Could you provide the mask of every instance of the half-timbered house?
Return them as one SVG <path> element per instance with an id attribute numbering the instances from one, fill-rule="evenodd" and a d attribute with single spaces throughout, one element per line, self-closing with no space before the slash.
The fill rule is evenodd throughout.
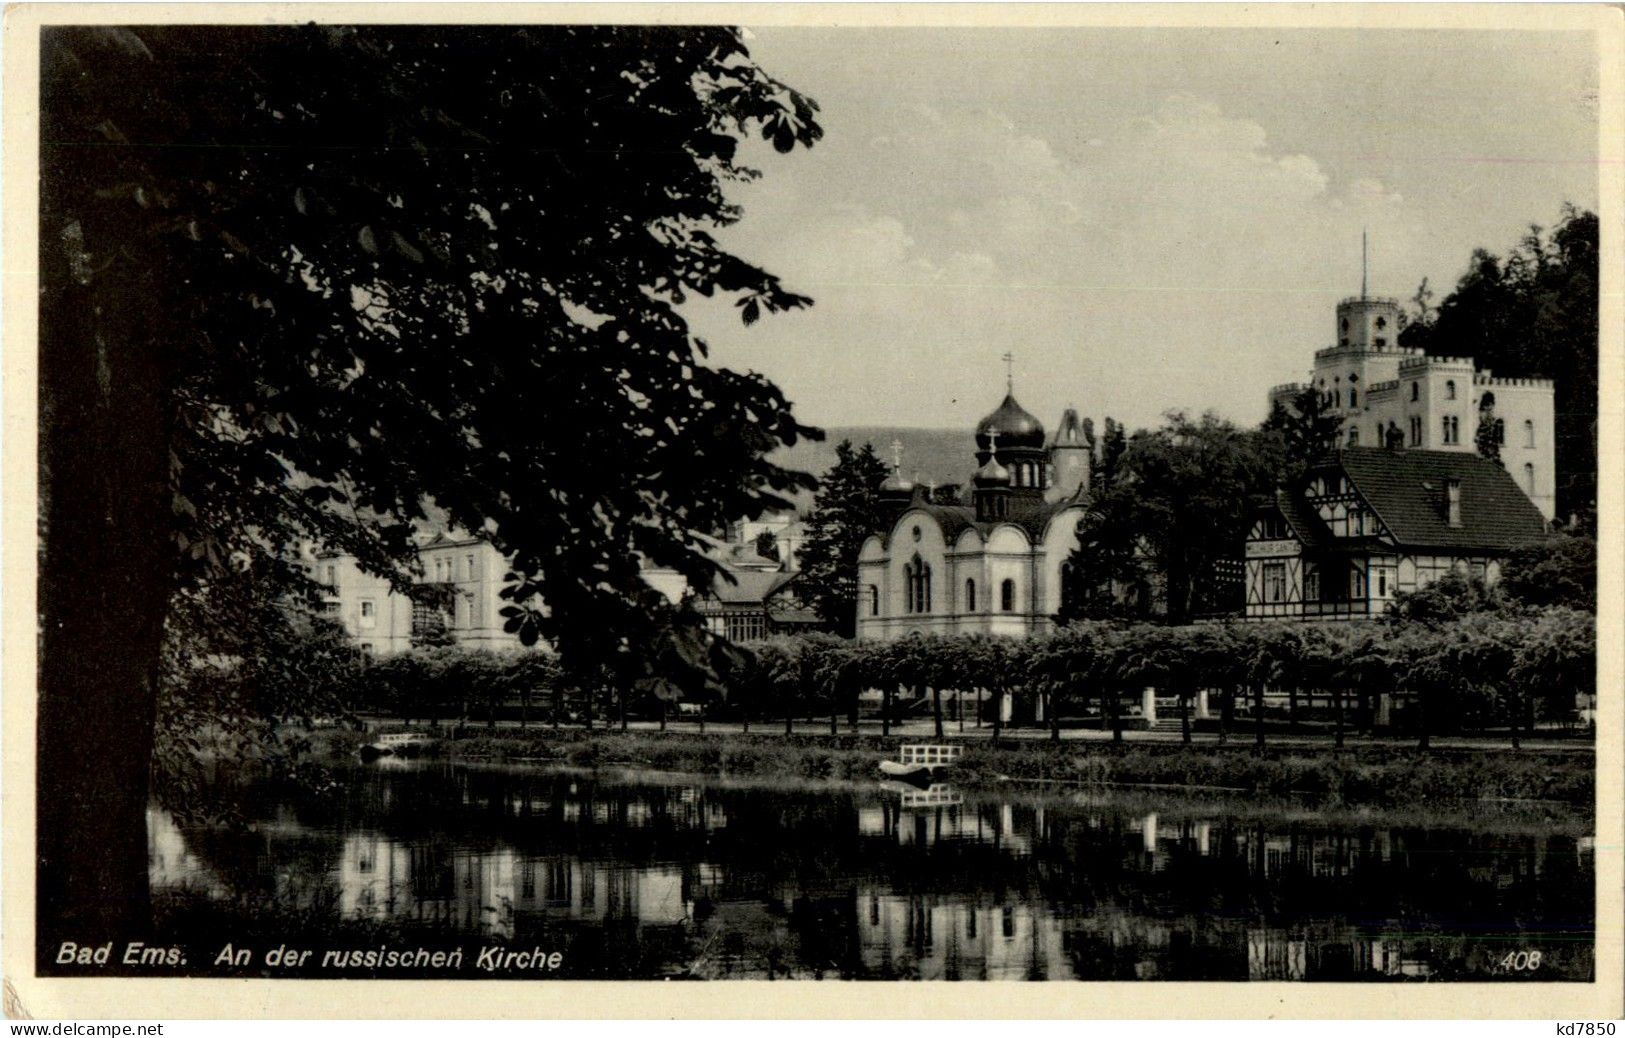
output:
<path id="1" fill-rule="evenodd" d="M 1396 448 L 1341 449 L 1312 467 L 1296 485 L 1278 490 L 1274 501 L 1256 516 L 1245 545 L 1246 618 L 1251 619 L 1352 619 L 1380 616 L 1398 592 L 1419 589 L 1446 572 L 1457 570 L 1492 583 L 1498 579 L 1501 559 L 1518 548 L 1543 538 L 1548 530 L 1542 514 L 1500 465 L 1475 454 Z"/>

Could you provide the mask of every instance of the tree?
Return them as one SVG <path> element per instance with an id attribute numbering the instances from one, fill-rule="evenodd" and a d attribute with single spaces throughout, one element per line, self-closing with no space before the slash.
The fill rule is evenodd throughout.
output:
<path id="1" fill-rule="evenodd" d="M 788 504 L 787 494 L 811 482 L 767 462 L 766 452 L 809 434 L 765 377 L 714 368 L 676 309 L 690 293 L 734 296 L 743 322 L 810 302 L 720 247 L 711 231 L 740 218 L 723 186 L 757 175 L 739 160 L 740 142 L 758 132 L 781 152 L 817 140 L 816 105 L 764 73 L 727 28 L 500 27 L 447 28 L 307 26 L 50 28 L 41 33 L 40 330 L 41 652 L 38 742 L 39 947 L 68 933 L 103 940 L 138 931 L 147 918 L 145 812 L 163 629 L 171 593 L 218 573 L 232 557 L 310 537 L 355 555 L 367 569 L 408 581 L 414 524 L 432 498 L 455 525 L 486 535 L 513 563 L 510 624 L 529 642 L 545 636 L 565 658 L 640 657 L 663 605 L 637 576 L 645 560 L 704 584 L 714 572 L 696 532 Z"/>
<path id="2" fill-rule="evenodd" d="M 1437 628 L 1466 614 L 1501 609 L 1506 602 L 1499 589 L 1488 586 L 1483 580 L 1454 569 L 1417 590 L 1397 592 L 1384 617 L 1394 625 L 1419 624 Z"/>
<path id="3" fill-rule="evenodd" d="M 1232 557 L 1251 521 L 1253 502 L 1273 488 L 1283 465 L 1279 443 L 1272 437 L 1240 429 L 1210 413 L 1194 420 L 1176 411 L 1159 430 L 1137 432 L 1124 450 L 1117 477 L 1091 500 L 1091 512 L 1100 514 L 1099 522 L 1088 520 L 1080 530 L 1092 543 L 1118 546 L 1131 542 L 1139 559 L 1159 576 L 1165 587 L 1168 623 L 1179 625 L 1189 620 L 1202 582 L 1212 579 L 1215 561 Z M 1068 563 L 1086 570 L 1093 562 L 1076 551 Z"/>
<path id="4" fill-rule="evenodd" d="M 1513 553 L 1503 564 L 1498 590 L 1512 601 L 1531 607 L 1558 606 L 1594 613 L 1596 609 L 1597 547 L 1595 539 L 1588 535 L 1575 533 L 1560 533 L 1538 544 L 1525 547 Z"/>
<path id="5" fill-rule="evenodd" d="M 1494 393 L 1486 391 L 1480 399 L 1477 424 L 1475 432 L 1475 451 L 1483 458 L 1500 463 L 1501 459 L 1500 451 L 1504 437 L 1504 423 L 1495 416 Z"/>
<path id="6" fill-rule="evenodd" d="M 755 552 L 763 558 L 782 562 L 781 555 L 776 536 L 773 531 L 764 529 L 756 537 L 753 545 Z"/>
<path id="7" fill-rule="evenodd" d="M 884 514 L 878 490 L 888 471 L 869 443 L 856 447 L 847 439 L 836 446 L 836 463 L 820 482 L 799 555 L 801 570 L 796 582 L 802 596 L 835 632 L 849 639 L 854 636 L 858 604 L 857 561 L 864 540 L 883 526 Z"/>
<path id="8" fill-rule="evenodd" d="M 1596 506 L 1599 285 L 1599 225 L 1596 215 L 1565 204 L 1558 225 L 1549 231 L 1534 226 L 1504 260 L 1485 249 L 1475 250 L 1454 289 L 1440 302 L 1435 315 L 1422 311 L 1410 321 L 1399 340 L 1402 346 L 1422 349 L 1434 356 L 1472 356 L 1480 368 L 1491 368 L 1498 377 L 1548 377 L 1554 380 L 1554 452 L 1557 468 L 1557 511 L 1560 516 L 1593 514 Z"/>
<path id="9" fill-rule="evenodd" d="M 1115 482 L 1127 443 L 1124 426 L 1109 416 L 1105 419 L 1101 444 L 1099 465 L 1095 472 L 1094 484 L 1102 489 L 1110 488 Z"/>
<path id="10" fill-rule="evenodd" d="M 1284 406 L 1278 401 L 1272 403 L 1271 412 L 1261 427 L 1262 432 L 1278 437 L 1284 452 L 1284 461 L 1281 483 L 1294 481 L 1314 462 L 1339 447 L 1343 419 L 1330 411 L 1328 397 L 1313 386 L 1307 386 L 1295 396 L 1290 407 Z"/>

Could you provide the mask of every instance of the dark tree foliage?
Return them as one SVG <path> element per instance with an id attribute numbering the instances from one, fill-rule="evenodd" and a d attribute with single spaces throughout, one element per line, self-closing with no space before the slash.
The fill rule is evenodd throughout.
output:
<path id="1" fill-rule="evenodd" d="M 1559 534 L 1544 542 L 1517 551 L 1503 563 L 1498 589 L 1511 600 L 1529 606 L 1558 606 L 1595 613 L 1597 597 L 1597 544 L 1592 537 L 1581 534 Z"/>
<path id="2" fill-rule="evenodd" d="M 1501 448 L 1504 435 L 1504 424 L 1497 424 L 1501 421 L 1496 417 L 1492 393 L 1486 392 L 1482 398 L 1479 406 L 1475 434 L 1475 451 L 1485 459 L 1501 463 Z"/>
<path id="3" fill-rule="evenodd" d="M 1099 467 L 1095 471 L 1095 484 L 1108 488 L 1116 479 L 1127 442 L 1124 425 L 1108 416 L 1105 420 L 1100 447 Z"/>
<path id="4" fill-rule="evenodd" d="M 1426 626 L 1436 626 L 1451 622 L 1469 614 L 1500 609 L 1506 604 L 1498 588 L 1489 586 L 1482 580 L 1454 569 L 1420 588 L 1396 593 L 1383 618 L 1393 625 L 1420 624 Z"/>
<path id="5" fill-rule="evenodd" d="M 781 553 L 775 533 L 770 530 L 763 530 L 756 536 L 753 547 L 757 554 L 766 559 L 781 561 Z"/>
<path id="6" fill-rule="evenodd" d="M 777 507 L 809 480 L 766 462 L 765 453 L 808 433 L 765 377 L 713 368 L 676 308 L 689 294 L 734 296 L 743 322 L 809 302 L 718 246 L 712 231 L 739 218 L 723 188 L 757 175 L 736 160 L 741 139 L 758 132 L 782 152 L 818 139 L 814 105 L 752 63 L 738 33 L 729 29 L 306 27 L 50 27 L 41 34 L 40 365 L 42 530 L 39 797 L 41 942 L 71 931 L 82 942 L 125 935 L 147 919 L 144 820 L 163 628 L 171 595 L 221 573 L 232 558 L 277 558 L 306 536 L 355 554 L 369 570 L 402 576 L 426 498 L 513 558 L 511 625 L 529 639 L 548 637 L 566 658 L 629 657 L 664 630 L 658 601 L 637 575 L 643 559 L 703 581 L 712 573 L 694 532 Z"/>
<path id="7" fill-rule="evenodd" d="M 1592 213 L 1565 205 L 1559 225 L 1549 231 L 1535 226 L 1504 260 L 1483 249 L 1476 249 L 1455 288 L 1434 310 L 1418 310 L 1400 337 L 1400 345 L 1424 349 L 1430 355 L 1469 356 L 1499 377 L 1542 377 L 1555 379 L 1555 446 L 1558 516 L 1594 514 L 1596 504 L 1598 356 L 1598 218 Z"/>
<path id="8" fill-rule="evenodd" d="M 1284 451 L 1285 463 L 1282 482 L 1291 482 L 1303 473 L 1310 464 L 1339 447 L 1343 419 L 1336 414 L 1330 413 L 1327 396 L 1312 386 L 1307 386 L 1294 397 L 1290 408 L 1277 402 L 1272 404 L 1271 412 L 1261 427 L 1264 432 L 1278 437 Z"/>
<path id="9" fill-rule="evenodd" d="M 844 637 L 854 636 L 858 602 L 857 561 L 864 539 L 881 529 L 885 516 L 878 489 L 889 471 L 868 442 L 857 448 L 844 439 L 836 448 L 836 462 L 820 483 L 800 554 L 801 571 L 796 584 L 801 599 L 811 605 L 823 621 Z"/>
<path id="10" fill-rule="evenodd" d="M 1112 607 L 1101 601 L 1100 580 L 1108 579 L 1122 585 L 1161 584 L 1166 601 L 1167 621 L 1184 624 L 1203 595 L 1202 583 L 1211 578 L 1217 561 L 1232 558 L 1245 536 L 1255 503 L 1278 483 L 1286 461 L 1278 438 L 1241 428 L 1210 413 L 1194 420 L 1176 411 L 1158 430 L 1136 432 L 1126 445 L 1114 480 L 1091 495 L 1088 517 L 1080 523 L 1081 547 L 1067 561 L 1074 571 L 1086 575 L 1076 617 L 1111 615 Z"/>

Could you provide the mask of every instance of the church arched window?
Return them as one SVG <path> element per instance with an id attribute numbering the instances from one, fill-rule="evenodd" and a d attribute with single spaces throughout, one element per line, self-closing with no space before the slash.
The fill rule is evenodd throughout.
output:
<path id="1" fill-rule="evenodd" d="M 965 583 L 965 611 L 970 612 L 975 612 L 977 607 L 976 600 L 976 585 L 974 579 L 967 579 Z"/>
<path id="2" fill-rule="evenodd" d="M 917 553 L 905 568 L 906 590 L 906 611 L 910 613 L 926 613 L 930 611 L 931 583 L 931 569 Z"/>
<path id="3" fill-rule="evenodd" d="M 1011 579 L 1004 579 L 1000 586 L 1000 598 L 1001 610 L 1005 612 L 1011 612 L 1015 610 L 1015 582 Z"/>

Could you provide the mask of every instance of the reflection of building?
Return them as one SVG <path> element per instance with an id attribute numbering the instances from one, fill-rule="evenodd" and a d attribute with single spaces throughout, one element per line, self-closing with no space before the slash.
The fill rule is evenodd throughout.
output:
<path id="1" fill-rule="evenodd" d="M 895 519 L 864 542 L 859 559 L 857 637 L 890 641 L 914 633 L 946 634 L 977 633 L 1026 636 L 1048 630 L 1061 606 L 1062 568 L 1077 545 L 1076 525 L 1084 513 L 1079 498 L 1089 487 L 1091 447 L 1074 411 L 1067 410 L 1055 440 L 1047 445 L 1043 425 L 1008 394 L 998 409 L 978 423 L 975 435 L 977 469 L 968 501 L 951 489 L 915 487 L 900 476 L 900 458 L 880 491 L 893 505 Z"/>
<path id="2" fill-rule="evenodd" d="M 860 888 L 857 893 L 858 935 L 862 962 L 866 970 L 888 976 L 916 976 L 922 979 L 966 979 L 1009 980 L 1070 978 L 1073 974 L 1065 952 L 1061 923 L 1051 912 L 1023 903 L 988 905 L 933 901 L 921 896 L 897 896 L 875 888 Z"/>
<path id="3" fill-rule="evenodd" d="M 1399 348 L 1400 308 L 1395 300 L 1362 297 L 1343 300 L 1336 309 L 1337 345 L 1316 352 L 1312 383 L 1332 413 L 1344 418 L 1343 435 L 1347 446 L 1385 446 L 1392 435 L 1411 448 L 1473 454 L 1480 421 L 1490 423 L 1507 472 L 1547 520 L 1555 514 L 1555 495 L 1553 383 L 1545 379 L 1491 377 L 1490 370 L 1476 370 L 1472 358 L 1427 357 L 1418 350 Z M 1271 389 L 1270 401 L 1288 407 L 1305 386 L 1296 382 Z"/>
<path id="4" fill-rule="evenodd" d="M 1258 513 L 1245 545 L 1246 618 L 1343 619 L 1381 615 L 1397 591 L 1414 591 L 1453 569 L 1493 583 L 1506 554 L 1545 537 L 1545 520 L 1500 465 L 1469 453 L 1397 448 L 1360 447 L 1338 451 L 1309 470 L 1297 484 L 1278 492 L 1275 502 Z"/>

